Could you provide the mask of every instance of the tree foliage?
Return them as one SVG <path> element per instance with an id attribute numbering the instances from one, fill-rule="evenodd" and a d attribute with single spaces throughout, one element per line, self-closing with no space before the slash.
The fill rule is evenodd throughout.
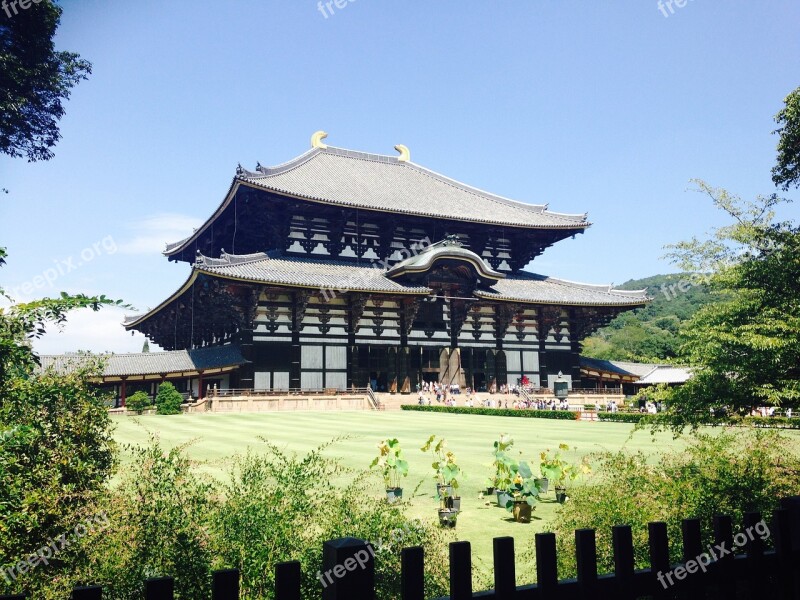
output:
<path id="1" fill-rule="evenodd" d="M 26 156 L 29 161 L 47 160 L 53 157 L 52 148 L 60 138 L 58 122 L 65 113 L 64 102 L 69 98 L 72 88 L 91 73 L 91 64 L 75 53 L 55 50 L 53 40 L 63 10 L 51 0 L 42 0 L 24 9 L 18 8 L 10 18 L 3 9 L 0 13 L 0 122 L 0 151 L 13 157 Z"/>
<path id="2" fill-rule="evenodd" d="M 776 164 L 772 171 L 772 179 L 776 186 L 784 191 L 788 191 L 792 185 L 796 188 L 800 187 L 800 86 L 787 96 L 784 101 L 784 106 L 775 117 L 775 121 L 779 124 L 779 128 L 773 132 L 780 135 L 777 147 L 777 155 Z"/>
<path id="3" fill-rule="evenodd" d="M 677 357 L 681 342 L 679 332 L 681 325 L 712 300 L 704 276 L 691 273 L 666 274 L 625 282 L 619 288 L 630 290 L 646 289 L 652 300 L 647 306 L 620 315 L 583 342 L 583 355 L 599 359 L 659 363 Z"/>
<path id="4" fill-rule="evenodd" d="M 165 382 L 159 385 L 158 391 L 155 400 L 156 409 L 157 414 L 164 415 L 180 414 L 181 410 L 181 404 L 184 399 L 171 382 Z"/>
<path id="5" fill-rule="evenodd" d="M 41 300 L 0 309 L 0 556 L 9 561 L 17 561 L 74 527 L 101 493 L 114 465 L 113 444 L 105 394 L 90 382 L 103 366 L 97 359 L 81 357 L 74 372 L 66 376 L 53 372 L 36 372 L 37 360 L 30 343 L 43 334 L 47 323 L 62 324 L 69 310 L 86 307 L 98 310 L 102 305 L 120 304 L 104 297 L 72 296 L 63 293 L 59 298 Z M 64 569 L 64 556 L 51 562 L 52 569 Z M 0 248 L 0 264 L 5 263 L 6 251 Z"/>
<path id="6" fill-rule="evenodd" d="M 712 273 L 707 280 L 715 301 L 699 310 L 680 330 L 683 339 L 679 359 L 693 367 L 693 379 L 683 387 L 663 391 L 670 406 L 669 415 L 678 427 L 695 426 L 708 416 L 710 410 L 732 414 L 748 414 L 754 407 L 768 405 L 797 405 L 800 398 L 800 230 L 790 222 L 775 222 L 775 208 L 785 200 L 775 195 L 758 197 L 753 203 L 698 180 L 699 189 L 732 219 L 730 224 L 716 229 L 709 240 L 694 239 L 669 246 L 672 259 L 685 269 Z"/>
<path id="7" fill-rule="evenodd" d="M 624 523 L 632 526 L 636 568 L 649 567 L 648 522 L 666 521 L 669 535 L 671 563 L 679 562 L 682 556 L 681 522 L 685 518 L 700 518 L 704 537 L 704 546 L 712 542 L 713 518 L 716 514 L 731 515 L 736 531 L 741 526 L 745 512 L 760 511 L 768 523 L 781 498 L 795 495 L 800 484 L 800 456 L 793 439 L 774 431 L 750 429 L 732 429 L 719 434 L 701 434 L 689 440 L 686 450 L 666 452 L 655 461 L 643 454 L 626 451 L 606 452 L 594 457 L 596 475 L 586 485 L 576 486 L 556 518 L 554 528 L 559 546 L 558 558 L 561 575 L 567 577 L 576 575 L 574 530 L 582 528 L 596 529 L 599 572 L 614 572 L 611 535 L 613 526 Z"/>

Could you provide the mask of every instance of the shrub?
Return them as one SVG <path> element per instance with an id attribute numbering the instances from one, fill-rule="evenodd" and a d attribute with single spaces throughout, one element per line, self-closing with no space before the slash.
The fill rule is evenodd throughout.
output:
<path id="1" fill-rule="evenodd" d="M 126 408 L 131 411 L 141 414 L 145 410 L 151 407 L 152 405 L 151 399 L 147 393 L 143 391 L 137 391 L 126 400 Z"/>
<path id="2" fill-rule="evenodd" d="M 429 412 L 440 412 L 464 414 L 486 415 L 529 418 L 542 418 L 562 420 L 575 420 L 575 413 L 570 411 L 552 410 L 510 409 L 478 407 L 462 407 L 440 406 L 414 405 L 401 405 L 402 410 Z"/>
<path id="3" fill-rule="evenodd" d="M 791 440 L 774 431 L 748 429 L 714 435 L 700 434 L 690 440 L 687 449 L 664 454 L 654 463 L 641 453 L 609 452 L 595 457 L 599 462 L 598 476 L 590 484 L 576 488 L 558 515 L 554 527 L 558 542 L 560 576 L 574 576 L 576 570 L 574 550 L 574 530 L 581 528 L 596 529 L 599 572 L 611 572 L 614 566 L 611 540 L 612 526 L 627 523 L 632 527 L 636 568 L 648 566 L 647 522 L 665 521 L 668 527 L 671 560 L 676 563 L 681 557 L 681 521 L 685 518 L 700 518 L 704 534 L 704 546 L 711 543 L 712 518 L 716 514 L 729 514 L 733 519 L 735 532 L 741 528 L 743 514 L 748 511 L 760 511 L 768 523 L 780 499 L 795 494 L 800 486 L 800 457 Z"/>
<path id="4" fill-rule="evenodd" d="M 212 569 L 209 534 L 210 516 L 216 507 L 214 486 L 194 474 L 191 463 L 185 456 L 181 447 L 166 451 L 154 437 L 149 446 L 133 448 L 134 460 L 126 469 L 123 482 L 109 494 L 107 511 L 111 525 L 92 545 L 90 559 L 82 571 L 83 579 L 103 585 L 103 597 L 112 600 L 132 600 L 143 597 L 145 578 L 161 576 L 175 577 L 175 598 L 181 600 L 193 600 L 210 597 L 210 573 Z"/>
<path id="5" fill-rule="evenodd" d="M 182 395 L 178 392 L 172 383 L 165 382 L 159 385 L 155 402 L 157 410 L 157 414 L 164 415 L 180 414 L 181 410 L 181 406 L 183 399 Z"/>
<path id="6" fill-rule="evenodd" d="M 261 456 L 250 453 L 238 459 L 230 480 L 222 489 L 226 500 L 213 520 L 214 554 L 220 557 L 220 566 L 240 568 L 243 598 L 271 598 L 274 587 L 274 567 L 278 562 L 296 560 L 301 562 L 303 597 L 319 597 L 322 586 L 316 575 L 321 569 L 322 544 L 325 540 L 351 536 L 372 542 L 376 558 L 376 579 L 379 599 L 400 597 L 400 551 L 402 547 L 421 545 L 425 547 L 426 565 L 426 597 L 437 597 L 447 594 L 447 563 L 445 534 L 434 526 L 411 520 L 405 515 L 403 503 L 387 504 L 364 491 L 379 486 L 377 473 L 363 472 L 355 476 L 345 471 L 336 460 L 322 456 L 329 443 L 317 448 L 304 457 L 288 454 L 274 446 L 268 445 L 269 454 Z M 349 483 L 344 489 L 331 485 L 331 479 L 345 475 Z"/>
<path id="7" fill-rule="evenodd" d="M 38 376 L 10 379 L 0 392 L 0 567 L 24 559 L 32 552 L 73 528 L 84 519 L 98 497 L 105 493 L 105 486 L 114 466 L 114 444 L 111 434 L 111 424 L 106 405 L 107 395 L 99 391 L 89 380 L 93 373 L 90 368 L 63 377 L 48 373 Z M 71 553 L 66 550 L 45 569 L 41 566 L 12 581 L 0 576 L 0 593 L 15 593 L 24 589 L 36 598 L 51 598 L 44 591 L 48 585 L 46 579 L 61 582 L 61 598 L 72 570 Z"/>

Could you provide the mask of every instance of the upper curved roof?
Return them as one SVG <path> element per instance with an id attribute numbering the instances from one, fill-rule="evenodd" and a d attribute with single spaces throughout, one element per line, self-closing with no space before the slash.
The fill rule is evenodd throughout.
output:
<path id="1" fill-rule="evenodd" d="M 312 202 L 383 212 L 530 229 L 554 229 L 582 231 L 590 225 L 585 214 L 568 214 L 549 211 L 547 204 L 529 204 L 490 193 L 457 181 L 400 157 L 381 155 L 327 146 L 313 148 L 290 161 L 274 167 L 257 166 L 254 172 L 239 167 L 227 197 L 212 216 L 190 236 L 179 242 L 168 244 L 164 254 L 171 255 L 182 250 L 195 239 L 218 217 L 231 201 L 238 186 L 242 185 Z"/>
<path id="2" fill-rule="evenodd" d="M 499 280 L 506 277 L 506 274 L 494 270 L 476 253 L 462 246 L 456 236 L 451 236 L 446 239 L 426 247 L 420 252 L 394 265 L 384 274 L 388 278 L 393 278 L 409 274 L 422 273 L 428 271 L 439 261 L 456 261 L 469 263 L 475 270 L 476 275 L 482 283 L 489 286 L 494 284 Z"/>

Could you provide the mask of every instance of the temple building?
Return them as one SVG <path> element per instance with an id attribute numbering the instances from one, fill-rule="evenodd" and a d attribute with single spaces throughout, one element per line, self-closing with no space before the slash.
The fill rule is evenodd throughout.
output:
<path id="1" fill-rule="evenodd" d="M 311 150 L 276 167 L 238 168 L 225 198 L 205 223 L 185 239 L 167 246 L 167 259 L 189 263 L 190 275 L 173 294 L 147 313 L 127 318 L 124 324 L 171 352 L 234 345 L 244 362 L 226 374 L 226 388 L 261 390 L 364 388 L 392 392 L 410 392 L 425 379 L 486 391 L 527 377 L 535 387 L 550 387 L 559 374 L 578 387 L 581 378 L 580 341 L 621 312 L 646 304 L 646 292 L 571 282 L 523 270 L 552 244 L 584 232 L 590 225 L 585 214 L 552 213 L 547 206 L 514 201 L 463 184 L 412 162 L 407 147 L 397 146 L 398 156 L 377 155 L 327 146 L 320 131 L 313 136 Z"/>

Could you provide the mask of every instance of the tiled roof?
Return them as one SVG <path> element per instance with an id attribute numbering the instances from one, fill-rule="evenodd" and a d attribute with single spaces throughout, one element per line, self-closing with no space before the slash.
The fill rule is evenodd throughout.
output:
<path id="1" fill-rule="evenodd" d="M 99 357 L 105 361 L 103 377 L 111 377 L 162 374 L 185 372 L 241 365 L 247 362 L 242 356 L 239 346 L 234 345 L 218 346 L 179 351 L 93 355 L 79 354 L 49 355 L 40 356 L 41 370 L 51 368 L 58 373 L 67 373 L 78 369 L 88 361 Z"/>
<path id="2" fill-rule="evenodd" d="M 481 298 L 510 301 L 579 306 L 579 305 L 596 306 L 635 306 L 644 305 L 648 300 L 645 290 L 637 291 L 619 290 L 607 285 L 597 285 L 577 283 L 526 272 L 517 272 L 499 281 L 488 291 L 476 291 L 475 295 Z"/>
<path id="3" fill-rule="evenodd" d="M 649 373 L 642 377 L 635 383 L 638 385 L 653 385 L 661 383 L 672 384 L 679 384 L 684 383 L 691 378 L 691 370 L 686 368 L 666 365 L 660 365 L 651 370 Z"/>
<path id="4" fill-rule="evenodd" d="M 486 192 L 456 181 L 409 161 L 401 161 L 396 157 L 373 154 L 331 147 L 313 149 L 287 163 L 271 168 L 259 168 L 255 173 L 243 170 L 237 179 L 268 190 L 332 204 L 399 213 L 495 224 L 540 228 L 568 228 L 583 229 L 588 226 L 585 214 L 573 215 L 549 212 L 546 205 L 534 205 L 512 200 Z"/>
<path id="5" fill-rule="evenodd" d="M 382 267 L 360 266 L 344 261 L 284 257 L 278 256 L 274 258 L 264 252 L 250 255 L 240 256 L 225 254 L 220 260 L 200 256 L 194 266 L 196 271 L 232 279 L 318 289 L 336 289 L 344 291 L 356 291 L 419 294 L 429 294 L 430 288 L 415 286 L 405 286 L 385 277 Z"/>
<path id="6" fill-rule="evenodd" d="M 580 366 L 584 368 L 637 377 L 641 377 L 652 371 L 659 366 L 655 364 L 639 363 L 624 361 L 613 361 L 597 359 L 581 356 L 580 359 Z"/>
<path id="7" fill-rule="evenodd" d="M 284 257 L 278 252 L 243 255 L 223 254 L 219 260 L 198 255 L 189 278 L 174 294 L 148 313 L 125 317 L 125 328 L 132 328 L 173 301 L 190 288 L 200 273 L 224 279 L 324 291 L 333 290 L 339 293 L 352 292 L 422 295 L 430 294 L 432 290 L 424 286 L 408 286 L 387 277 L 387 272 L 376 266 L 360 266 L 349 261 Z M 538 304 L 576 306 L 608 306 L 631 307 L 644 305 L 648 300 L 644 291 L 632 291 L 616 290 L 607 285 L 580 284 L 525 272 L 507 275 L 492 286 L 474 291 L 476 297 L 492 300 Z"/>

